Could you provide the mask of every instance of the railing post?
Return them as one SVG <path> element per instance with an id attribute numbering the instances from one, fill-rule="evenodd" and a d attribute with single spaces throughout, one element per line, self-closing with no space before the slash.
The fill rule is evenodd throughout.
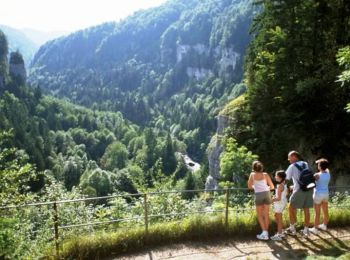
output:
<path id="1" fill-rule="evenodd" d="M 144 196 L 144 211 L 145 223 L 145 227 L 146 237 L 148 234 L 148 208 L 147 197 L 147 193 L 145 193 Z"/>
<path id="2" fill-rule="evenodd" d="M 225 216 L 225 225 L 227 229 L 228 227 L 228 217 L 229 201 L 229 189 L 226 189 L 226 201 Z"/>
<path id="3" fill-rule="evenodd" d="M 56 255 L 57 259 L 60 259 L 59 250 L 59 242 L 58 225 L 58 213 L 56 200 L 53 205 L 54 213 L 53 219 L 54 221 L 54 225 L 55 241 Z"/>

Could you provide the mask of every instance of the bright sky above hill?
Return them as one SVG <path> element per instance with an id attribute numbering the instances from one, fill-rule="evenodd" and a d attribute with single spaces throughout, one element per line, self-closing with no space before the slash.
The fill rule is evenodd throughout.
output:
<path id="1" fill-rule="evenodd" d="M 73 31 L 109 21 L 118 20 L 127 16 L 138 10 L 158 6 L 167 0 L 2 0 L 0 6 L 0 24 L 5 25 L 19 29 L 28 28 L 43 31 Z"/>

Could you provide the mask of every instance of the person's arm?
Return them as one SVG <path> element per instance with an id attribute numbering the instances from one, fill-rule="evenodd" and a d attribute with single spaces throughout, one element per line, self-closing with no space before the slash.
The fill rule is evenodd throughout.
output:
<path id="1" fill-rule="evenodd" d="M 249 189 L 253 189 L 253 173 L 251 173 L 248 180 L 248 187 Z"/>
<path id="2" fill-rule="evenodd" d="M 314 176 L 315 180 L 319 180 L 320 176 L 320 173 L 315 173 Z"/>
<path id="3" fill-rule="evenodd" d="M 293 171 L 292 169 L 293 165 L 292 164 L 290 165 L 289 166 L 286 171 L 286 178 L 285 182 L 288 188 L 288 189 L 286 190 L 291 189 L 293 188 L 292 181 L 292 171 Z"/>
<path id="4" fill-rule="evenodd" d="M 282 190 L 283 192 L 282 188 L 283 190 L 283 185 L 280 185 L 278 188 L 277 193 L 277 197 L 273 198 L 272 202 L 273 200 L 273 202 L 280 201 L 281 200 Z"/>
<path id="5" fill-rule="evenodd" d="M 270 177 L 267 173 L 264 173 L 265 179 L 266 177 L 267 184 L 270 188 L 270 190 L 274 190 L 274 185 Z"/>

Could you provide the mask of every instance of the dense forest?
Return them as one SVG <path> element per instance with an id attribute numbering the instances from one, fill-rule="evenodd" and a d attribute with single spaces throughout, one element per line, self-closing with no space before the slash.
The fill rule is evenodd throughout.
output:
<path id="1" fill-rule="evenodd" d="M 153 186 L 156 182 L 164 177 L 174 178 L 173 182 L 185 178 L 191 174 L 187 169 L 181 155 L 186 152 L 186 145 L 166 132 L 159 129 L 138 126 L 125 119 L 120 112 L 103 112 L 82 107 L 48 96 L 42 95 L 40 88 L 31 88 L 25 85 L 24 80 L 21 76 L 8 69 L 7 60 L 7 44 L 5 35 L 1 33 L 1 70 L 5 76 L 1 88 L 0 110 L 1 142 L 1 150 L 5 153 L 2 159 L 5 166 L 8 158 L 15 156 L 19 162 L 31 164 L 36 173 L 22 185 L 28 186 L 30 191 L 39 191 L 51 179 L 62 182 L 66 190 L 70 190 L 75 186 L 79 186 L 87 196 L 105 195 L 118 191 L 136 192 Z M 9 65 L 10 69 L 15 65 L 23 65 L 23 58 L 17 51 L 10 55 Z M 2 203 L 11 202 L 12 194 L 1 190 Z M 203 186 L 203 177 L 197 174 L 198 186 Z M 7 155 L 7 151 L 11 151 L 16 148 L 15 154 Z"/>
<path id="2" fill-rule="evenodd" d="M 253 38 L 246 56 L 245 73 L 245 81 L 248 88 L 247 93 L 229 105 L 226 113 L 235 118 L 230 128 L 230 135 L 256 153 L 272 170 L 280 167 L 281 163 L 286 162 L 286 154 L 291 150 L 295 149 L 299 151 L 312 163 L 314 159 L 324 156 L 332 160 L 335 174 L 346 174 L 350 145 L 349 132 L 350 116 L 346 112 L 345 108 L 350 99 L 349 83 L 346 79 L 344 69 L 349 68 L 345 58 L 348 49 L 344 49 L 350 42 L 350 1 L 308 1 L 257 1 L 263 10 L 254 20 L 252 27 Z"/>

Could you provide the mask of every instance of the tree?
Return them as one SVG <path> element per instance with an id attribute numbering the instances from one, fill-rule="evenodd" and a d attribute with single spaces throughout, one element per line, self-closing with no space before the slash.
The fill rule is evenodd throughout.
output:
<path id="1" fill-rule="evenodd" d="M 224 151 L 220 158 L 220 174 L 224 180 L 233 182 L 235 186 L 240 187 L 244 185 L 247 180 L 250 173 L 251 172 L 252 162 L 258 158 L 256 155 L 255 155 L 244 146 L 239 146 L 236 140 L 232 138 L 227 138 L 224 142 Z"/>
<path id="2" fill-rule="evenodd" d="M 0 180 L 1 178 L 0 187 L 0 200 L 2 204 L 23 203 L 25 202 L 27 198 L 26 196 L 29 192 L 29 188 L 28 184 L 31 180 L 35 179 L 35 170 L 33 166 L 27 162 L 29 158 L 24 151 L 18 150 L 17 148 L 9 146 L 8 145 L 13 137 L 13 134 L 9 131 L 0 131 Z"/>
<path id="3" fill-rule="evenodd" d="M 114 192 L 114 185 L 113 183 L 115 179 L 115 174 L 111 172 L 105 171 L 99 168 L 98 168 L 97 164 L 93 162 L 89 162 L 89 166 L 88 167 L 81 177 L 81 181 L 79 185 L 82 189 L 85 194 L 86 191 L 87 195 L 92 194 L 95 190 L 97 196 L 105 196 Z"/>
<path id="4" fill-rule="evenodd" d="M 184 189 L 187 190 L 194 190 L 196 189 L 195 184 L 195 180 L 193 176 L 192 172 L 188 171 L 185 178 L 185 184 Z M 182 197 L 186 199 L 192 199 L 195 195 L 195 193 L 191 192 L 187 192 L 182 194 Z"/>
<path id="5" fill-rule="evenodd" d="M 169 175 L 175 171 L 177 163 L 175 152 L 173 145 L 172 139 L 169 133 L 168 132 L 164 148 L 163 149 L 163 156 L 162 154 L 163 162 L 163 172 L 167 175 Z"/>
<path id="6" fill-rule="evenodd" d="M 350 11 L 348 1 L 317 1 L 313 0 L 299 1 L 288 1 L 262 0 L 257 2 L 262 9 L 260 13 L 256 18 L 252 29 L 254 38 L 250 45 L 246 58 L 246 79 L 248 90 L 248 121 L 246 127 L 251 128 L 251 135 L 248 140 L 239 139 L 238 142 L 246 145 L 257 154 L 271 168 L 278 168 L 289 150 L 296 149 L 311 159 L 321 155 L 333 158 L 341 154 L 340 151 L 349 150 L 347 143 L 348 139 L 345 129 L 350 125 L 350 120 L 343 109 L 347 102 L 349 89 L 339 87 L 335 80 L 340 71 L 335 65 L 338 48 L 350 41 L 350 33 L 349 17 Z M 332 129 L 332 136 L 326 129 Z"/>
<path id="7" fill-rule="evenodd" d="M 8 47 L 8 43 L 5 35 L 0 29 L 0 80 L 3 82 L 0 82 L 0 86 L 4 85 L 5 77 L 7 74 L 7 63 Z"/>
<path id="8" fill-rule="evenodd" d="M 338 81 L 341 82 L 341 83 L 344 88 L 345 84 L 347 84 L 346 88 L 347 87 L 349 87 L 350 79 L 350 46 L 345 47 L 340 49 L 339 50 L 337 54 L 337 62 L 338 62 L 340 66 L 342 66 L 346 68 L 338 77 Z M 347 106 L 347 111 L 350 112 L 350 103 L 348 103 Z"/>
<path id="9" fill-rule="evenodd" d="M 115 169 L 121 169 L 125 167 L 128 159 L 128 151 L 124 144 L 120 142 L 115 142 L 111 144 L 107 147 L 107 148 L 101 159 L 101 164 L 104 169 L 111 171 Z"/>
<path id="10" fill-rule="evenodd" d="M 134 194 L 138 193 L 136 188 L 130 176 L 128 169 L 124 168 L 126 169 L 124 169 L 117 171 L 115 178 L 115 189 L 118 189 L 116 190 L 121 191 L 129 193 Z"/>

